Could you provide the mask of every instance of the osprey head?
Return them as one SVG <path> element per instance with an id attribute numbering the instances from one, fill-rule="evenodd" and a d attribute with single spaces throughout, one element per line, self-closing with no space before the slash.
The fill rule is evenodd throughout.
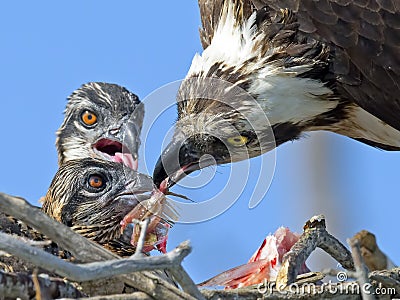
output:
<path id="1" fill-rule="evenodd" d="M 264 11 L 252 13 L 247 19 L 243 17 L 242 1 L 225 1 L 210 43 L 201 55 L 195 55 L 188 73 L 178 92 L 178 118 L 175 135 L 172 142 L 167 147 L 158 161 L 153 174 L 154 181 L 158 186 L 168 177 L 170 185 L 191 172 L 200 168 L 201 158 L 205 153 L 213 156 L 215 163 L 220 164 L 243 160 L 259 155 L 286 141 L 297 138 L 300 133 L 315 116 L 324 113 L 337 105 L 336 101 L 320 101 L 320 97 L 330 96 L 333 92 L 321 81 L 300 77 L 317 66 L 327 67 L 323 61 L 329 54 L 329 49 L 321 46 L 316 42 L 303 51 L 309 53 L 293 58 L 287 50 L 294 39 L 295 26 L 289 31 L 290 35 L 278 43 L 272 40 L 274 36 L 262 29 L 272 21 Z M 285 15 L 276 28 L 285 29 Z M 212 162 L 208 155 L 202 168 Z"/>
<path id="2" fill-rule="evenodd" d="M 172 140 L 164 150 L 157 163 L 153 174 L 155 184 L 161 188 L 169 187 L 190 173 L 208 166 L 239 161 L 254 157 L 274 148 L 275 144 L 273 133 L 263 109 L 259 105 L 245 90 L 238 86 L 216 78 L 188 78 L 181 84 L 178 94 L 178 120 L 175 126 L 175 131 Z"/>
<path id="3" fill-rule="evenodd" d="M 153 175 L 155 184 L 163 186 L 169 177 L 169 185 L 195 170 L 215 162 L 219 164 L 241 160 L 261 154 L 282 143 L 299 138 L 304 131 L 329 130 L 386 150 L 400 150 L 400 130 L 387 124 L 386 120 L 398 125 L 397 119 L 389 116 L 398 111 L 397 89 L 390 91 L 396 78 L 391 72 L 395 64 L 388 67 L 378 57 L 391 57 L 384 44 L 377 48 L 380 54 L 376 56 L 373 45 L 364 41 L 365 33 L 358 35 L 348 22 L 349 35 L 341 34 L 347 23 L 332 15 L 334 19 L 341 22 L 323 23 L 326 14 L 319 15 L 311 30 L 313 15 L 305 3 L 293 11 L 286 8 L 272 9 L 275 4 L 262 7 L 258 1 L 218 1 L 218 5 L 209 5 L 208 1 L 203 1 L 200 5 L 203 27 L 200 33 L 205 50 L 194 57 L 188 73 L 178 93 L 178 118 L 175 135 L 157 162 Z M 214 159 L 206 156 L 201 167 L 201 157 L 209 153 Z M 221 86 L 220 81 L 230 82 L 230 86 Z M 251 2 L 257 6 L 255 11 L 249 6 Z M 350 5 L 354 11 L 359 9 L 357 5 Z M 231 92 L 236 88 L 241 88 L 242 92 Z M 371 37 L 376 35 L 371 25 Z M 340 41 L 347 41 L 344 45 L 336 44 Z M 349 42 L 354 37 L 356 46 Z M 311 24 L 304 21 L 310 18 Z M 384 12 L 380 18 L 385 19 Z"/>
<path id="4" fill-rule="evenodd" d="M 61 126 L 57 132 L 57 138 L 56 142 L 59 158 L 59 165 L 70 160 L 89 157 L 95 157 L 111 161 L 120 162 L 135 170 L 137 169 L 137 164 L 138 150 L 140 143 L 139 135 L 140 135 L 144 114 L 144 108 L 137 96 L 121 86 L 114 84 L 95 82 L 91 82 L 74 91 L 68 99 L 64 120 Z"/>

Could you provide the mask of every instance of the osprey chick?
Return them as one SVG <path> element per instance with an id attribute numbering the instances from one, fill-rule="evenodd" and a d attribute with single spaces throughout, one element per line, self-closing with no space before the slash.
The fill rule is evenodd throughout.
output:
<path id="1" fill-rule="evenodd" d="M 124 168 L 123 164 L 99 159 L 85 158 L 87 159 L 73 160 L 69 161 L 60 166 L 43 200 L 42 210 L 56 220 L 70 227 L 78 233 L 123 256 L 134 254 L 135 248 L 131 243 L 131 238 L 135 237 L 134 224 L 122 224 L 129 216 L 136 212 L 135 216 L 138 220 L 149 216 L 151 221 L 147 231 L 147 236 L 144 251 L 149 251 L 156 247 L 161 251 L 166 249 L 159 248 L 165 246 L 169 225 L 164 220 L 171 216 L 168 204 L 164 198 L 158 198 L 162 193 L 156 190 L 151 177 L 137 172 L 129 168 Z M 156 202 L 150 201 L 155 197 Z M 139 216 L 137 212 L 144 213 Z"/>
<path id="2" fill-rule="evenodd" d="M 57 132 L 56 147 L 57 147 L 59 164 L 60 165 L 70 160 L 91 157 L 101 158 L 101 159 L 123 163 L 133 169 L 137 171 L 138 163 L 138 150 L 140 143 L 139 137 L 142 126 L 144 114 L 144 108 L 137 96 L 119 85 L 99 82 L 91 82 L 83 85 L 69 96 L 63 123 Z"/>
<path id="3" fill-rule="evenodd" d="M 170 186 L 191 172 L 214 163 L 221 164 L 247 159 L 259 155 L 285 142 L 298 139 L 305 131 L 328 130 L 385 150 L 400 150 L 400 14 L 400 7 L 397 1 L 378 1 L 297 0 L 292 1 L 252 0 L 199 0 L 200 12 L 203 27 L 200 32 L 204 51 L 194 57 L 189 71 L 178 92 L 178 118 L 172 142 L 167 146 L 157 163 L 153 175 L 156 186 L 165 185 L 168 177 Z M 203 162 L 199 164 L 201 157 L 206 157 Z"/>

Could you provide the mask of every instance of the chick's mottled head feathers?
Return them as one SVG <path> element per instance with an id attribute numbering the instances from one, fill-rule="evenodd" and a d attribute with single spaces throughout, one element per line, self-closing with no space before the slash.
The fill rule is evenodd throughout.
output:
<path id="1" fill-rule="evenodd" d="M 144 114 L 144 107 L 136 95 L 130 92 L 125 88 L 115 84 L 96 82 L 91 82 L 83 85 L 69 96 L 65 114 L 64 120 L 57 133 L 56 145 L 58 153 L 59 165 L 70 160 L 91 157 L 95 157 L 111 161 L 121 162 L 133 169 L 137 170 L 137 155 L 140 142 L 140 134 L 142 126 Z"/>
<path id="2" fill-rule="evenodd" d="M 72 160 L 65 163 L 58 170 L 52 182 L 44 199 L 42 209 L 48 215 L 86 237 L 103 245 L 120 254 L 124 252 L 132 254 L 135 248 L 131 244 L 131 239 L 135 233 L 133 224 L 122 224 L 127 220 L 131 221 L 131 215 L 140 220 L 149 216 L 151 225 L 146 232 L 149 242 L 149 250 L 153 249 L 153 245 L 157 245 L 158 240 L 165 239 L 169 226 L 164 208 L 168 209 L 164 195 L 155 188 L 151 177 L 137 172 L 119 163 L 96 159 L 87 158 L 78 160 Z"/>

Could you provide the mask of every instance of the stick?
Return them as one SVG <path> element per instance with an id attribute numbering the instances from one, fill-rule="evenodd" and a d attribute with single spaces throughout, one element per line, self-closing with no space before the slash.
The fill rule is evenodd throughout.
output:
<path id="1" fill-rule="evenodd" d="M 44 234 L 63 248 L 70 251 L 78 260 L 85 262 L 101 261 L 113 259 L 120 259 L 117 255 L 90 241 L 78 234 L 74 232 L 69 228 L 51 218 L 45 214 L 36 207 L 34 207 L 21 198 L 0 193 L 0 210 L 20 220 Z M 120 279 L 127 284 L 157 299 L 180 299 L 191 300 L 196 299 L 183 292 L 161 277 L 159 272 L 137 272 L 127 275 L 122 275 Z"/>
<path id="2" fill-rule="evenodd" d="M 347 241 L 351 248 L 352 252 L 352 256 L 354 261 L 356 272 L 357 277 L 356 278 L 360 287 L 362 298 L 364 300 L 373 300 L 376 298 L 371 294 L 366 293 L 364 288 L 368 285 L 372 286 L 369 282 L 367 273 L 368 273 L 367 267 L 366 266 L 363 261 L 360 248 L 360 241 L 356 238 L 351 238 L 353 239 L 348 239 Z"/>
<path id="3" fill-rule="evenodd" d="M 107 278 L 119 275 L 127 274 L 140 271 L 148 271 L 173 268 L 180 265 L 184 257 L 190 253 L 191 248 L 188 242 L 184 242 L 172 251 L 162 256 L 144 257 L 139 257 L 127 259 L 120 259 L 82 264 L 74 264 L 59 258 L 40 249 L 31 246 L 9 235 L 0 232 L 0 249 L 13 254 L 33 264 L 55 273 L 70 280 L 78 282 L 82 282 Z"/>
<path id="4" fill-rule="evenodd" d="M 180 246 L 188 248 L 186 255 L 181 257 L 180 261 L 176 262 L 171 261 L 170 267 L 166 267 L 174 277 L 176 281 L 178 281 L 181 287 L 184 291 L 200 300 L 206 300 L 200 292 L 196 285 L 181 265 L 183 258 L 188 255 L 191 251 L 188 240 L 185 245 L 181 244 Z M 146 220 L 140 221 L 135 219 L 131 221 L 137 226 L 140 226 L 140 235 L 137 243 L 137 247 L 134 255 L 132 255 L 130 259 L 138 258 L 143 257 L 142 251 L 145 241 L 146 237 L 146 233 L 150 220 L 149 218 L 144 219 Z M 169 253 L 165 255 L 162 257 L 169 256 Z"/>
<path id="5" fill-rule="evenodd" d="M 204 296 L 201 293 L 197 287 L 197 286 L 190 277 L 180 264 L 170 269 L 170 271 L 174 277 L 179 283 L 182 289 L 189 294 L 200 300 L 205 300 Z"/>
<path id="6" fill-rule="evenodd" d="M 313 217 L 308 221 L 307 221 L 304 227 L 304 232 L 298 241 L 293 246 L 290 251 L 284 255 L 282 266 L 278 274 L 276 281 L 276 285 L 278 289 L 282 289 L 295 282 L 299 269 L 313 251 L 318 247 L 325 251 L 340 263 L 341 263 L 343 267 L 349 270 L 354 270 L 354 265 L 350 251 L 334 237 L 326 231 L 325 219 L 322 215 Z"/>
<path id="7" fill-rule="evenodd" d="M 19 298 L 28 300 L 34 298 L 36 294 L 35 285 L 32 276 L 21 273 L 20 274 L 6 273 L 0 271 L 0 292 L 1 298 L 11 299 L 15 299 Z M 35 278 L 39 283 L 42 294 L 45 293 L 50 299 L 64 297 L 75 298 L 84 296 L 84 294 L 77 289 L 71 284 L 63 280 L 40 275 Z"/>
<path id="8" fill-rule="evenodd" d="M 131 221 L 136 226 L 140 226 L 140 235 L 137 244 L 136 249 L 134 255 L 132 255 L 132 258 L 140 256 L 144 256 L 143 255 L 142 251 L 144 246 L 146 237 L 146 233 L 150 220 L 149 218 L 144 219 L 146 220 L 140 221 L 135 219 Z"/>

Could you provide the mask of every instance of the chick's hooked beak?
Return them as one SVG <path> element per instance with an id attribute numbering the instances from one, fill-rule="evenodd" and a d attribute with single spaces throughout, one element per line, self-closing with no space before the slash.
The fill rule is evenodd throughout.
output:
<path id="1" fill-rule="evenodd" d="M 136 123 L 128 120 L 128 123 L 123 126 L 117 127 L 110 127 L 103 136 L 92 145 L 93 151 L 98 155 L 107 160 L 118 162 L 123 164 L 136 171 L 138 167 L 138 149 L 140 145 L 140 137 L 139 139 L 140 129 Z"/>
<path id="2" fill-rule="evenodd" d="M 131 169 L 137 170 L 138 166 L 138 153 L 141 141 L 140 140 L 141 125 L 137 124 L 131 120 L 129 120 L 125 130 L 126 131 L 122 132 L 123 143 L 127 148 L 127 153 L 130 153 L 132 156 L 134 164 L 134 168 Z"/>

